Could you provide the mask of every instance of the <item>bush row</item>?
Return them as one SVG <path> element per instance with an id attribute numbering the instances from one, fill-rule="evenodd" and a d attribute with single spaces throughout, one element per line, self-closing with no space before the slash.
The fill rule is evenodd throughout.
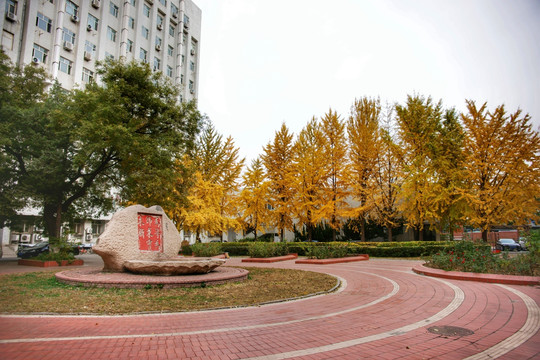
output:
<path id="1" fill-rule="evenodd" d="M 332 253 L 338 255 L 350 255 L 367 254 L 372 257 L 412 257 L 429 256 L 438 252 L 446 251 L 456 244 L 453 242 L 424 242 L 415 241 L 411 242 L 383 242 L 379 243 L 369 242 L 335 242 L 321 243 L 289 242 L 286 247 L 283 245 L 272 245 L 268 243 L 260 242 L 233 242 L 200 244 L 196 244 L 189 247 L 183 247 L 182 254 L 190 254 L 192 250 L 197 256 L 211 256 L 221 252 L 227 252 L 232 256 L 243 256 L 262 257 L 279 256 L 286 248 L 288 253 L 296 253 L 300 256 L 309 256 L 313 257 L 324 256 L 324 253 Z M 474 246 L 485 247 L 489 247 L 489 245 L 480 244 Z"/>

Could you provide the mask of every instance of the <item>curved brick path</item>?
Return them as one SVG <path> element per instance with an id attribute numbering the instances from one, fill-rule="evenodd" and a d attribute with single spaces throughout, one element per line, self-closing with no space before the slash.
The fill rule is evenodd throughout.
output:
<path id="1" fill-rule="evenodd" d="M 419 261 L 385 260 L 371 259 L 363 262 L 328 265 L 297 265 L 292 261 L 252 266 L 296 268 L 325 272 L 340 277 L 344 284 L 339 292 L 307 299 L 258 307 L 175 314 L 108 317 L 58 316 L 0 317 L 0 359 L 274 359 L 360 359 L 365 358 L 388 359 L 531 359 L 540 357 L 540 287 L 505 285 L 433 278 L 412 273 L 411 268 Z M 472 330 L 474 334 L 466 336 L 445 336 L 427 331 L 432 326 L 453 326 Z M 229 259 L 227 265 L 242 265 L 241 259 Z"/>

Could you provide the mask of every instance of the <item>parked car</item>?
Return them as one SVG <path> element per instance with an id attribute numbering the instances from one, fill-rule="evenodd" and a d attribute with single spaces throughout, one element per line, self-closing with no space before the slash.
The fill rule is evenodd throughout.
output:
<path id="1" fill-rule="evenodd" d="M 496 243 L 496 249 L 502 250 L 504 251 L 508 250 L 511 251 L 515 251 L 513 250 L 520 251 L 521 249 L 521 245 L 516 242 L 512 239 L 499 239 Z"/>
<path id="2" fill-rule="evenodd" d="M 23 246 L 19 245 L 17 253 L 18 257 L 23 259 L 32 258 L 37 256 L 43 253 L 49 253 L 50 249 L 49 242 L 45 241 L 40 243 L 33 245 L 28 246 L 23 244 Z M 71 245 L 71 252 L 75 255 L 79 255 L 79 247 L 76 245 Z"/>
<path id="3" fill-rule="evenodd" d="M 48 253 L 49 251 L 49 243 L 47 242 L 42 242 L 31 246 L 23 246 L 19 245 L 18 249 L 17 254 L 18 257 L 23 259 L 35 257 L 43 253 Z"/>

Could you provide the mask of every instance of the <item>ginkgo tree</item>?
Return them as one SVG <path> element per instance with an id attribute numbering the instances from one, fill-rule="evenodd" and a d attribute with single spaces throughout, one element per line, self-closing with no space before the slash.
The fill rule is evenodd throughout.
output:
<path id="1" fill-rule="evenodd" d="M 353 218 L 359 219 L 360 224 L 361 241 L 366 241 L 365 231 L 367 218 L 375 206 L 373 194 L 375 191 L 375 174 L 376 168 L 379 132 L 378 126 L 381 110 L 380 101 L 377 99 L 363 98 L 355 100 L 351 108 L 351 113 L 347 123 L 347 127 L 349 142 L 349 156 L 351 168 L 349 181 L 352 189 L 352 197 L 358 204 L 358 206 L 353 207 L 349 213 Z"/>
<path id="2" fill-rule="evenodd" d="M 205 223 L 205 218 L 200 216 L 193 219 L 188 228 L 199 228 L 212 234 L 219 234 L 221 240 L 224 232 L 231 228 L 240 229 L 238 201 L 239 181 L 244 161 L 238 157 L 239 149 L 235 147 L 233 139 L 229 136 L 225 141 L 210 123 L 202 132 L 196 143 L 195 150 L 191 156 L 191 165 L 194 170 L 197 180 L 188 198 L 189 203 L 186 210 L 186 215 L 195 210 L 200 213 L 206 210 L 212 214 L 211 218 L 215 219 L 214 212 L 218 209 L 219 219 L 219 226 L 215 226 L 215 221 Z M 219 196 L 208 196 L 205 191 L 209 187 L 213 194 L 219 194 Z M 197 219 L 201 220 L 201 224 L 196 224 Z M 205 199 L 199 199 L 201 195 Z"/>
<path id="3" fill-rule="evenodd" d="M 508 114 L 503 104 L 489 112 L 486 102 L 478 107 L 474 101 L 467 100 L 467 112 L 461 116 L 465 131 L 465 157 L 464 161 L 467 185 L 465 194 L 468 205 L 468 222 L 482 230 L 482 239 L 488 241 L 488 232 L 494 224 L 503 224 L 514 222 L 519 224 L 528 223 L 539 209 L 540 181 L 540 139 L 538 131 L 533 130 L 530 116 L 519 110 Z"/>
<path id="4" fill-rule="evenodd" d="M 322 148 L 316 151 L 323 151 L 323 156 L 326 161 L 324 172 L 327 174 L 326 185 L 322 188 L 324 201 L 319 211 L 318 217 L 325 220 L 332 230 L 332 241 L 336 241 L 336 235 L 340 230 L 344 218 L 348 209 L 348 205 L 347 198 L 349 194 L 348 179 L 347 141 L 344 123 L 336 112 L 331 109 L 321 118 L 320 126 L 323 137 L 323 143 Z"/>
<path id="5" fill-rule="evenodd" d="M 262 162 L 265 168 L 268 181 L 268 202 L 272 209 L 269 215 L 269 222 L 277 228 L 279 232 L 281 241 L 284 241 L 285 231 L 293 229 L 293 186 L 294 176 L 292 171 L 293 151 L 293 136 L 285 124 L 282 124 L 280 130 L 275 133 L 274 140 L 266 145 L 261 156 Z"/>
<path id="6" fill-rule="evenodd" d="M 307 234 L 308 241 L 313 240 L 313 229 L 323 218 L 321 209 L 325 203 L 325 189 L 327 185 L 328 171 L 325 150 L 325 138 L 321 126 L 315 116 L 300 133 L 293 147 L 293 170 L 294 178 L 293 185 L 295 189 L 294 196 L 294 207 L 298 225 L 305 226 Z"/>
<path id="7" fill-rule="evenodd" d="M 442 102 L 434 103 L 430 97 L 426 98 L 419 95 L 409 95 L 405 105 L 396 104 L 396 109 L 400 150 L 403 164 L 403 181 L 400 193 L 399 208 L 409 228 L 413 229 L 418 235 L 418 240 L 423 241 L 423 230 L 426 222 L 434 222 L 438 220 L 433 204 L 434 204 L 436 175 L 433 159 L 438 151 L 437 144 L 438 133 L 442 115 Z"/>
<path id="8" fill-rule="evenodd" d="M 243 176 L 242 189 L 240 196 L 242 215 L 247 233 L 254 232 L 255 242 L 259 231 L 264 231 L 268 224 L 269 217 L 268 198 L 268 191 L 269 183 L 266 179 L 262 162 L 259 157 L 251 162 L 253 163 L 247 169 Z"/>

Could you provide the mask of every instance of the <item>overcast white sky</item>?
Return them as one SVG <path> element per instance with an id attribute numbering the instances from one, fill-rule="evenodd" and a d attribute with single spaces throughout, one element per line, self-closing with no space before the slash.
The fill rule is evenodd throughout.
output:
<path id="1" fill-rule="evenodd" d="M 313 116 L 320 117 L 331 108 L 347 119 L 352 101 L 363 96 L 378 97 L 383 101 L 404 103 L 407 95 L 415 93 L 443 100 L 443 106 L 464 110 L 465 99 L 472 99 L 479 103 L 487 101 L 490 109 L 503 102 L 512 113 L 519 108 L 531 115 L 537 129 L 540 123 L 540 0 L 372 0 L 193 0 L 202 10 L 202 20 L 199 109 L 208 115 L 219 133 L 232 136 L 248 164 L 262 152 L 262 147 L 271 141 L 283 122 L 297 135 Z"/>

